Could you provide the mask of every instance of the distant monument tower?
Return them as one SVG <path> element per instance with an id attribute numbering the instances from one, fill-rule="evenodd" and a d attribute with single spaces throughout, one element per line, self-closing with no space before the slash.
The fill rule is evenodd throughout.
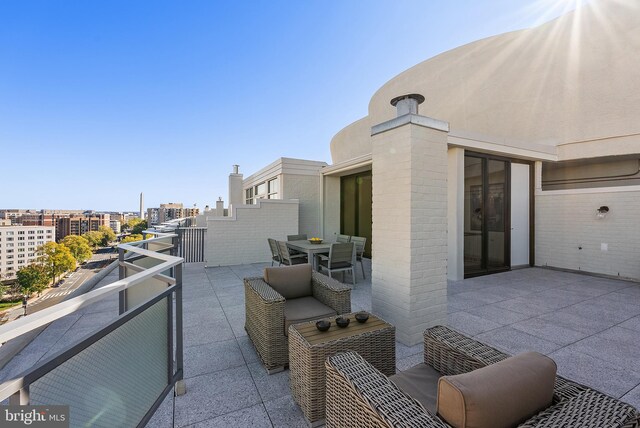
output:
<path id="1" fill-rule="evenodd" d="M 144 199 L 142 191 L 140 194 L 140 205 L 139 209 L 140 214 L 140 218 L 143 220 L 145 219 L 144 206 Z"/>

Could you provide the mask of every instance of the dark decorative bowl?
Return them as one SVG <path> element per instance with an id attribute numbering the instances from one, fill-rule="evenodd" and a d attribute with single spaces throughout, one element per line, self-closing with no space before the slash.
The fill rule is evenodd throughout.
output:
<path id="1" fill-rule="evenodd" d="M 336 323 L 339 327 L 344 328 L 348 326 L 350 322 L 350 319 L 341 317 L 339 317 L 335 319 Z"/>
<path id="2" fill-rule="evenodd" d="M 369 316 L 370 315 L 366 312 L 359 312 L 355 314 L 355 316 L 356 320 L 360 323 L 364 323 L 368 320 Z"/>
<path id="3" fill-rule="evenodd" d="M 309 239 L 308 241 L 312 244 L 322 244 L 323 240 L 321 239 L 317 240 Z"/>
<path id="4" fill-rule="evenodd" d="M 331 324 L 331 322 L 326 320 L 321 320 L 316 322 L 316 327 L 318 330 L 323 332 L 328 330 L 330 328 Z"/>

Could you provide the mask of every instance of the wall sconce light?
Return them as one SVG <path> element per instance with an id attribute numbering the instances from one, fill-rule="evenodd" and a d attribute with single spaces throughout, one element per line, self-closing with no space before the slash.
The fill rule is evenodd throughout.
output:
<path id="1" fill-rule="evenodd" d="M 604 219 L 608 213 L 609 211 L 609 207 L 607 206 L 602 206 L 596 210 L 596 215 L 598 219 Z"/>

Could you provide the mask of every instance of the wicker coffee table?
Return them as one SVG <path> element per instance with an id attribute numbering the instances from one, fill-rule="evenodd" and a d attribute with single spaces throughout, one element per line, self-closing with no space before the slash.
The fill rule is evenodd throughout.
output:
<path id="1" fill-rule="evenodd" d="M 371 314 L 366 323 L 358 323 L 355 319 L 355 314 L 342 315 L 351 319 L 347 328 L 339 328 L 335 323 L 335 317 L 329 318 L 332 323 L 331 328 L 325 332 L 318 331 L 314 321 L 290 326 L 288 333 L 289 343 L 290 386 L 293 398 L 300 406 L 309 425 L 313 427 L 323 424 L 325 417 L 325 359 L 338 352 L 355 351 L 388 377 L 396 373 L 395 334 L 395 327 Z"/>

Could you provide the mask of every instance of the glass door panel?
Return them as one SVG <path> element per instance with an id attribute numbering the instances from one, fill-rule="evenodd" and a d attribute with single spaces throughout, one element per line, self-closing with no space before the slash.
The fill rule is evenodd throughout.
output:
<path id="1" fill-rule="evenodd" d="M 464 268 L 465 276 L 470 276 L 504 270 L 508 269 L 509 263 L 509 199 L 508 178 L 511 164 L 507 161 L 480 156 L 465 155 L 465 181 L 464 230 Z"/>
<path id="2" fill-rule="evenodd" d="M 464 266 L 465 274 L 477 272 L 482 270 L 483 226 L 484 198 L 483 183 L 484 171 L 483 159 L 465 156 L 465 175 L 464 192 L 465 196 L 464 209 Z"/>
<path id="3" fill-rule="evenodd" d="M 486 265 L 488 270 L 505 267 L 505 262 L 506 232 L 505 228 L 506 210 L 505 198 L 506 192 L 506 162 L 488 159 L 487 164 L 488 186 L 487 185 L 486 206 L 487 250 Z"/>

